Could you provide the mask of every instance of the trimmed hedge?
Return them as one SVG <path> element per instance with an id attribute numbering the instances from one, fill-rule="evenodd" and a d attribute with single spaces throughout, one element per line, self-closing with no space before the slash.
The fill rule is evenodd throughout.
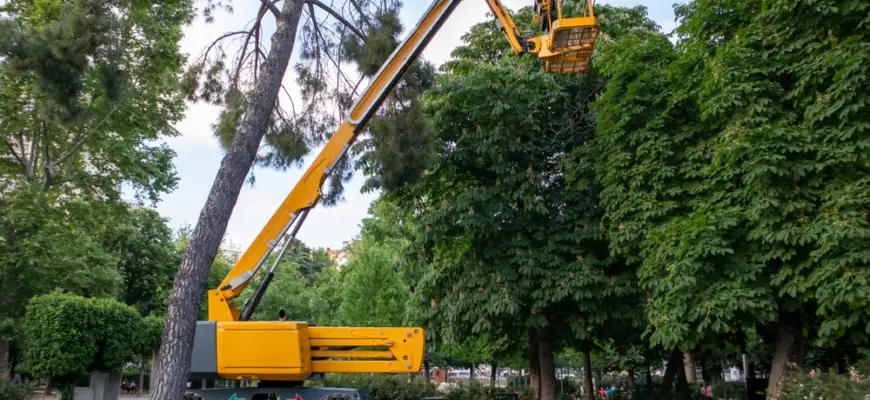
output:
<path id="1" fill-rule="evenodd" d="M 24 320 L 24 358 L 33 376 L 46 378 L 51 377 L 63 400 L 73 399 L 73 388 L 79 377 L 94 371 L 118 371 L 125 363 L 138 359 L 139 355 L 148 354 L 159 344 L 162 322 L 154 318 L 143 319 L 134 308 L 114 300 L 101 298 L 86 298 L 79 296 L 56 292 L 32 298 L 26 309 Z"/>

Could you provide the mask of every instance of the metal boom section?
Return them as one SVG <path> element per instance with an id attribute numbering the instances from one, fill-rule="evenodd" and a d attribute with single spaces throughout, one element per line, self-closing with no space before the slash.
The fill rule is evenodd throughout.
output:
<path id="1" fill-rule="evenodd" d="M 435 0 L 410 34 L 396 49 L 380 69 L 342 123 L 255 239 L 218 287 L 208 291 L 209 321 L 228 321 L 249 320 L 274 276 L 274 272 L 309 212 L 321 199 L 323 183 L 395 87 L 462 0 Z M 591 0 L 586 15 L 578 18 L 561 18 L 561 0 L 534 0 L 535 9 L 544 14 L 544 36 L 525 38 L 500 0 L 485 0 L 495 16 L 497 25 L 504 33 L 512 49 L 517 55 L 533 54 L 545 62 L 547 72 L 569 73 L 586 71 L 598 31 Z M 277 246 L 281 246 L 275 260 L 248 304 L 240 311 L 234 301 L 251 282 Z M 551 18 L 555 11 L 556 19 Z"/>
<path id="2" fill-rule="evenodd" d="M 434 2 L 421 19 L 414 30 L 398 47 L 380 69 L 346 118 L 249 247 L 224 279 L 218 288 L 209 290 L 208 297 L 209 321 L 232 321 L 249 319 L 269 283 L 280 258 L 275 262 L 242 315 L 234 301 L 247 286 L 265 262 L 277 245 L 282 244 L 281 256 L 291 243 L 309 210 L 317 205 L 322 195 L 321 188 L 323 183 L 373 116 L 426 46 L 462 0 L 440 0 Z M 287 235 L 292 226 L 294 231 Z"/>

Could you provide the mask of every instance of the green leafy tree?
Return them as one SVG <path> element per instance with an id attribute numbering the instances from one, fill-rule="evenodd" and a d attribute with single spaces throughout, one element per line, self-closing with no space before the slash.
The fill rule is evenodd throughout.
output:
<path id="1" fill-rule="evenodd" d="M 599 227 L 594 189 L 590 185 L 568 184 L 561 166 L 563 155 L 588 139 L 591 128 L 584 121 L 585 105 L 594 80 L 575 77 L 570 80 L 511 67 L 478 66 L 471 75 L 450 78 L 432 94 L 431 107 L 445 153 L 419 186 L 421 224 L 425 224 L 423 256 L 428 266 L 419 288 L 426 304 L 424 318 L 430 321 L 445 321 L 440 328 L 447 342 L 458 342 L 478 334 L 524 334 L 528 331 L 533 374 L 536 362 L 540 362 L 541 396 L 548 399 L 556 395 L 553 354 L 558 343 L 568 338 L 590 339 L 596 332 L 596 327 L 625 313 L 621 300 L 634 293 L 633 273 L 609 255 Z"/>
<path id="2" fill-rule="evenodd" d="M 0 113 L 0 216 L 3 220 L 0 242 L 0 284 L 5 292 L 0 319 L 0 365 L 5 367 L 7 340 L 16 338 L 9 328 L 17 326 L 27 300 L 57 287 L 85 295 L 108 296 L 118 293 L 119 274 L 112 266 L 118 261 L 102 246 L 101 233 L 118 211 L 122 186 L 132 189 L 138 199 L 157 200 L 161 194 L 174 188 L 176 180 L 171 161 L 173 153 L 160 139 L 174 135 L 173 124 L 182 117 L 183 104 L 177 85 L 183 59 L 178 48 L 182 22 L 186 19 L 187 3 L 176 1 L 161 2 L 158 8 L 150 2 L 87 1 L 8 1 L 3 4 L 0 16 Z"/>
<path id="3" fill-rule="evenodd" d="M 4 117 L 0 122 L 4 145 L 0 152 L 2 171 L 16 187 L 35 185 L 43 190 L 68 191 L 74 187 L 79 195 L 88 195 L 102 199 L 118 199 L 122 182 L 141 196 L 155 202 L 160 194 L 174 188 L 177 180 L 171 162 L 173 152 L 158 140 L 176 134 L 172 126 L 182 117 L 183 104 L 178 85 L 183 58 L 178 48 L 182 23 L 187 19 L 188 5 L 185 1 L 161 2 L 160 8 L 143 1 L 130 3 L 82 0 L 75 2 L 51 1 L 44 2 L 10 1 L 4 5 L 5 18 L 0 21 L 0 35 L 7 39 L 0 46 L 0 108 Z"/>
<path id="4" fill-rule="evenodd" d="M 594 134 L 594 116 L 588 105 L 605 83 L 594 71 L 578 76 L 553 76 L 541 72 L 539 63 L 503 57 L 503 44 L 491 49 L 485 30 L 496 26 L 484 24 L 473 28 L 466 45 L 453 51 L 455 59 L 444 68 L 446 72 L 426 101 L 434 126 L 438 127 L 439 158 L 413 192 L 423 250 L 414 254 L 426 261 L 426 268 L 416 300 L 423 319 L 431 322 L 446 343 L 461 342 L 479 334 L 528 344 L 533 386 L 543 399 L 555 396 L 554 352 L 564 346 L 594 347 L 595 339 L 612 337 L 614 332 L 638 331 L 640 312 L 634 269 L 609 254 L 592 166 L 587 160 L 568 159 L 564 156 L 586 145 Z M 641 28 L 655 26 L 643 14 L 609 7 L 613 14 Z"/>
<path id="5" fill-rule="evenodd" d="M 118 258 L 104 248 L 95 233 L 101 228 L 97 224 L 108 223 L 110 218 L 100 206 L 92 207 L 93 203 L 82 199 L 47 196 L 31 188 L 23 188 L 0 196 L 0 287 L 5 293 L 0 300 L 0 365 L 6 368 L 8 347 L 21 347 L 14 342 L 22 338 L 21 321 L 28 301 L 33 297 L 60 288 L 79 295 L 114 297 L 119 293 L 123 280 L 116 267 Z M 41 201 L 52 200 L 54 206 L 46 207 Z"/>
<path id="6" fill-rule="evenodd" d="M 35 376 L 50 377 L 60 389 L 62 400 L 71 400 L 73 396 L 73 386 L 79 376 L 94 371 L 117 371 L 127 362 L 137 357 L 137 345 L 129 340 L 136 337 L 138 329 L 142 328 L 142 320 L 135 309 L 122 303 L 108 299 L 87 298 L 56 292 L 36 297 L 29 303 L 24 321 L 25 339 L 25 358 Z"/>
<path id="7" fill-rule="evenodd" d="M 314 318 L 315 314 L 314 308 L 316 304 L 313 299 L 314 293 L 310 287 L 308 281 L 302 274 L 298 265 L 289 261 L 282 261 L 276 269 L 273 280 L 254 313 L 251 319 L 260 320 L 277 320 L 281 309 L 285 310 L 288 320 L 311 322 L 320 325 Z M 254 281 L 254 287 L 260 283 L 262 275 Z M 249 295 L 254 295 L 252 290 Z"/>
<path id="8" fill-rule="evenodd" d="M 327 326 L 340 326 L 345 324 L 341 321 L 340 309 L 341 311 L 343 280 L 345 275 L 346 269 L 342 269 L 335 265 L 330 265 L 321 270 L 319 274 L 315 277 L 312 289 L 314 293 L 312 297 L 314 303 L 313 307 L 315 314 L 313 318 L 318 325 Z"/>
<path id="9" fill-rule="evenodd" d="M 352 326 L 401 326 L 404 321 L 406 305 L 409 295 L 408 288 L 403 284 L 397 264 L 397 254 L 389 247 L 370 240 L 363 239 L 355 244 L 352 257 L 342 269 L 347 269 L 342 283 L 341 302 L 339 314 L 342 322 Z"/>
<path id="10" fill-rule="evenodd" d="M 138 208 L 120 216 L 108 227 L 104 235 L 104 247 L 119 259 L 117 267 L 123 279 L 120 299 L 126 303 L 135 307 L 143 316 L 155 313 L 162 314 L 165 310 L 165 304 L 178 264 L 180 256 L 172 237 L 172 232 L 166 224 L 166 219 L 160 216 L 154 209 Z"/>
<path id="11" fill-rule="evenodd" d="M 868 4 L 864 2 L 744 1 L 710 0 L 678 7 L 680 43 L 676 50 L 661 36 L 629 35 L 598 56 L 598 62 L 610 79 L 601 103 L 595 149 L 612 250 L 640 263 L 641 284 L 651 294 L 647 308 L 652 342 L 688 349 L 713 337 L 758 324 L 763 336 L 775 338 L 777 349 L 772 362 L 769 395 L 774 399 L 787 362 L 802 365 L 807 332 L 816 332 L 816 345 L 842 340 L 865 340 L 866 314 L 855 310 L 868 302 L 866 256 L 858 242 L 868 227 L 864 173 L 867 167 L 865 135 L 859 134 L 867 129 L 866 62 Z"/>

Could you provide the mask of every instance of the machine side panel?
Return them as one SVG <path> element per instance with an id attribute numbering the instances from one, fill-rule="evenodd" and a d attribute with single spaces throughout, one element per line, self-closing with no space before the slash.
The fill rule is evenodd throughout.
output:
<path id="1" fill-rule="evenodd" d="M 191 368 L 189 376 L 190 379 L 219 379 L 217 365 L 217 344 L 216 340 L 217 332 L 217 322 L 213 321 L 197 321 L 194 343 L 192 351 Z"/>

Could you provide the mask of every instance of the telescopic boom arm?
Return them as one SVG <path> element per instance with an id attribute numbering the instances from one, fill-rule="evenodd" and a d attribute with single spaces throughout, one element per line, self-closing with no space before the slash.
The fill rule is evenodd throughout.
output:
<path id="1" fill-rule="evenodd" d="M 417 327 L 313 327 L 304 322 L 280 321 L 249 321 L 274 276 L 276 268 L 311 210 L 321 199 L 321 186 L 396 85 L 462 0 L 435 0 L 409 36 L 403 41 L 377 73 L 351 111 L 253 242 L 218 287 L 208 291 L 209 320 L 197 322 L 193 346 L 189 379 L 238 379 L 270 381 L 277 384 L 289 383 L 293 386 L 317 373 L 417 373 L 421 368 L 425 345 L 425 331 Z M 499 0 L 486 0 L 515 54 L 534 54 L 545 63 L 547 72 L 572 73 L 586 71 L 598 30 L 590 5 L 587 17 L 562 19 L 560 0 L 534 0 L 544 35 L 528 38 L 522 36 L 510 15 Z M 240 310 L 235 301 L 264 265 L 267 270 L 251 300 Z M 266 266 L 269 255 L 277 249 L 275 261 Z"/>
<path id="2" fill-rule="evenodd" d="M 249 320 L 273 277 L 275 270 L 309 212 L 320 201 L 322 184 L 351 146 L 399 81 L 462 0 L 435 0 L 410 34 L 399 46 L 380 69 L 346 118 L 249 247 L 217 288 L 208 291 L 209 321 L 244 321 Z M 543 14 L 549 36 L 526 38 L 521 35 L 514 21 L 500 0 L 486 0 L 500 28 L 504 32 L 515 54 L 536 54 L 547 63 L 547 70 L 553 72 L 584 72 L 598 31 L 590 4 L 588 17 L 563 20 L 549 20 L 557 8 L 561 16 L 561 0 L 535 0 L 534 7 Z M 235 301 L 265 264 L 270 254 L 278 249 L 276 261 L 271 263 L 256 292 L 244 309 L 240 310 Z M 562 66 L 566 61 L 574 66 L 569 68 Z"/>

